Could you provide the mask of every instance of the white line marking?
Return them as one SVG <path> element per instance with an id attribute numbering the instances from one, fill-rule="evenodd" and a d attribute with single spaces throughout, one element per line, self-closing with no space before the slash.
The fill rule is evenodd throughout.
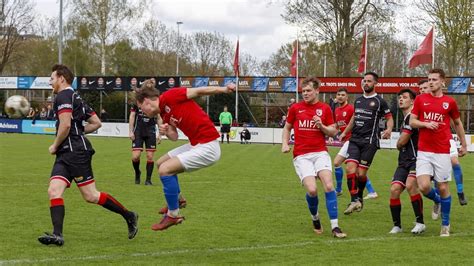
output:
<path id="1" fill-rule="evenodd" d="M 321 239 L 312 241 L 301 242 L 282 244 L 245 246 L 236 247 L 199 249 L 187 249 L 140 253 L 105 255 L 87 256 L 52 258 L 40 259 L 22 259 L 0 260 L 0 265 L 9 264 L 33 264 L 53 262 L 61 262 L 97 260 L 115 260 L 127 257 L 139 257 L 150 256 L 155 257 L 171 255 L 197 253 L 202 254 L 211 254 L 224 252 L 248 251 L 286 248 L 307 246 L 314 244 L 326 244 L 331 245 L 338 244 L 342 244 L 350 242 L 368 242 L 385 241 L 387 240 L 391 242 L 394 240 L 401 241 L 399 240 L 411 241 L 416 238 L 425 239 L 440 239 L 438 235 L 424 236 L 425 235 L 416 236 L 411 235 L 400 237 L 393 236 L 383 237 L 357 238 L 326 240 Z M 451 234 L 450 238 L 455 237 L 467 237 L 474 236 L 472 233 L 457 233 L 455 234 Z"/>

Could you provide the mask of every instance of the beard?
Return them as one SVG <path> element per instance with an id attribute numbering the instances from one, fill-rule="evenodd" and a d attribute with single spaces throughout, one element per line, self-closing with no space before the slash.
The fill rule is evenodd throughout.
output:
<path id="1" fill-rule="evenodd" d="M 374 86 L 370 87 L 371 86 L 364 86 L 363 89 L 365 93 L 370 93 L 374 90 Z"/>

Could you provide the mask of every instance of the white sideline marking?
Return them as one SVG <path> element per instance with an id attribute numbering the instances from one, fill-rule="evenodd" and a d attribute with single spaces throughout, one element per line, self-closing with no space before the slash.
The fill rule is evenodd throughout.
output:
<path id="1" fill-rule="evenodd" d="M 398 237 L 391 236 L 383 237 L 357 238 L 337 239 L 325 241 L 324 240 L 300 242 L 283 244 L 246 246 L 237 247 L 219 248 L 197 249 L 192 249 L 174 250 L 143 253 L 120 254 L 108 255 L 87 256 L 71 257 L 36 259 L 22 259 L 0 260 L 0 265 L 9 264 L 27 264 L 25 263 L 33 264 L 49 262 L 72 261 L 104 260 L 115 260 L 126 257 L 136 257 L 151 256 L 156 257 L 169 255 L 186 254 L 194 253 L 205 254 L 203 253 L 211 254 L 223 252 L 248 251 L 272 249 L 278 249 L 292 247 L 297 247 L 306 246 L 314 244 L 327 244 L 331 245 L 338 244 L 342 244 L 350 242 L 370 242 L 390 240 L 390 241 L 397 240 L 412 240 L 418 237 L 411 235 L 410 236 Z M 454 237 L 458 237 L 473 236 L 473 233 L 457 233 L 452 235 L 447 239 Z M 426 236 L 421 235 L 419 239 L 440 239 L 438 235 Z"/>

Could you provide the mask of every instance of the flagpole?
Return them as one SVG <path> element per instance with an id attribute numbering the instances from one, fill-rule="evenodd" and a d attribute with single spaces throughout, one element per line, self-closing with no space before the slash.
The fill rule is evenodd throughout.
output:
<path id="1" fill-rule="evenodd" d="M 298 99 L 299 97 L 298 89 L 299 85 L 299 32 L 297 29 L 296 51 L 296 102 L 297 102 L 300 100 Z"/>
<path id="2" fill-rule="evenodd" d="M 239 36 L 238 38 L 236 50 L 236 53 L 234 57 L 234 74 L 236 75 L 236 88 L 235 107 L 235 118 L 237 125 L 238 123 L 238 100 L 239 82 L 239 69 L 240 65 L 239 58 Z M 237 57 L 237 61 L 236 63 L 236 59 Z M 237 68 L 236 70 L 235 68 L 236 66 Z"/>
<path id="3" fill-rule="evenodd" d="M 365 42 L 364 47 L 365 45 L 365 52 L 364 50 L 365 55 L 363 56 L 365 56 L 364 67 L 364 73 L 368 72 L 367 71 L 367 67 L 368 63 L 367 58 L 368 57 L 367 50 L 368 50 L 367 45 L 368 41 L 367 43 L 368 37 L 368 26 L 366 26 L 365 33 Z"/>
<path id="4" fill-rule="evenodd" d="M 432 69 L 434 69 L 435 59 L 435 35 L 436 37 L 435 32 L 435 25 L 433 25 L 433 31 L 432 46 Z"/>

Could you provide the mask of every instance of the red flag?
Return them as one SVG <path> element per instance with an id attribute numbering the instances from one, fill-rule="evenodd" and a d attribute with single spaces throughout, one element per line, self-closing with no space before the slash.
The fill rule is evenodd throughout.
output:
<path id="1" fill-rule="evenodd" d="M 433 48 L 433 27 L 420 45 L 420 47 L 415 52 L 411 58 L 409 62 L 409 68 L 414 68 L 421 64 L 431 64 L 432 62 Z"/>
<path id="2" fill-rule="evenodd" d="M 291 58 L 291 62 L 290 71 L 291 76 L 296 76 L 297 72 L 297 58 L 298 54 L 297 47 L 298 43 L 296 40 L 293 45 L 294 48 L 293 53 Z"/>
<path id="3" fill-rule="evenodd" d="M 362 42 L 362 47 L 360 56 L 359 60 L 358 73 L 362 73 L 365 72 L 366 66 L 366 53 L 367 31 L 365 31 L 364 34 Z"/>
<path id="4" fill-rule="evenodd" d="M 234 58 L 234 64 L 233 66 L 235 75 L 238 76 L 239 76 L 239 39 L 237 42 L 236 50 Z"/>

